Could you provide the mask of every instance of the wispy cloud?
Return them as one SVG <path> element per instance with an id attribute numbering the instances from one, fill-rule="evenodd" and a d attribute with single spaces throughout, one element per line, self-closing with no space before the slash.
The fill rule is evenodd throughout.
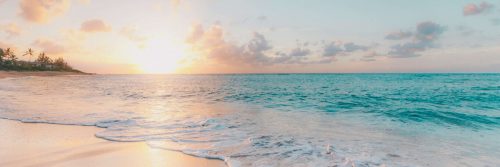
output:
<path id="1" fill-rule="evenodd" d="M 392 32 L 386 35 L 385 39 L 392 40 L 399 40 L 406 39 L 412 36 L 413 34 L 412 32 L 406 31 L 394 31 L 396 32 Z"/>
<path id="2" fill-rule="evenodd" d="M 325 57 L 332 57 L 344 55 L 349 55 L 349 53 L 353 52 L 362 51 L 366 51 L 370 49 L 370 47 L 368 46 L 361 45 L 351 42 L 342 43 L 341 41 L 334 41 L 336 42 L 332 42 L 326 43 L 323 47 L 323 51 L 322 55 Z"/>
<path id="3" fill-rule="evenodd" d="M 356 44 L 352 42 L 347 42 L 349 43 L 345 43 L 344 46 L 345 52 L 350 52 L 361 51 L 365 51 L 369 49 L 371 47 Z"/>
<path id="4" fill-rule="evenodd" d="M 360 58 L 360 61 L 370 62 L 372 61 L 376 61 L 376 58 L 380 57 L 384 57 L 386 55 L 383 55 L 375 51 L 371 51 L 369 52 Z"/>

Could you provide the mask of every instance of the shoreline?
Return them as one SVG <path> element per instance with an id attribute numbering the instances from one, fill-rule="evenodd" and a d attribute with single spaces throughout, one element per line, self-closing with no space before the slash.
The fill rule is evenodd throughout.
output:
<path id="1" fill-rule="evenodd" d="M 190 155 L 180 152 L 149 147 L 145 142 L 119 142 L 102 139 L 95 136 L 96 133 L 105 129 L 99 127 L 42 123 L 28 123 L 16 120 L 0 118 L 0 133 L 4 134 L 0 139 L 0 166 L 104 166 L 123 166 L 127 167 L 142 166 L 176 166 L 197 167 L 201 166 L 212 167 L 227 167 L 224 161 L 216 159 L 209 159 Z M 95 74 L 76 72 L 44 71 L 0 71 L 0 79 L 9 78 L 15 78 L 32 76 L 45 77 L 50 77 L 70 75 L 95 75 Z M 121 161 L 113 161 L 119 159 Z"/>
<path id="2" fill-rule="evenodd" d="M 106 140 L 95 136 L 96 133 L 105 129 L 94 126 L 85 126 L 42 123 L 29 123 L 11 119 L 4 118 L 0 118 L 0 133 L 4 134 L 0 139 L 0 166 L 98 166 L 122 166 L 126 167 L 145 166 L 157 166 L 214 167 L 227 167 L 226 163 L 222 160 L 216 159 L 211 159 L 189 155 L 178 151 L 167 150 L 149 147 L 145 142 L 119 142 Z M 0 79 L 26 77 L 31 76 L 46 77 L 50 77 L 70 75 L 96 75 L 87 73 L 73 72 L 45 71 L 0 71 Z"/>
<path id="3" fill-rule="evenodd" d="M 0 133 L 4 134 L 0 139 L 0 166 L 126 166 L 175 166 L 196 167 L 200 166 L 213 167 L 226 167 L 225 162 L 220 160 L 202 158 L 189 155 L 179 152 L 149 147 L 145 142 L 116 142 L 94 137 L 96 133 L 104 129 L 93 126 L 84 126 L 62 125 L 39 123 L 25 123 L 20 121 L 1 118 L 0 121 Z"/>
<path id="4" fill-rule="evenodd" d="M 95 74 L 79 72 L 75 72 L 55 71 L 4 71 L 0 70 L 0 79 L 7 78 L 14 78 L 32 76 L 40 76 L 45 77 L 54 76 L 73 75 L 95 75 Z"/>

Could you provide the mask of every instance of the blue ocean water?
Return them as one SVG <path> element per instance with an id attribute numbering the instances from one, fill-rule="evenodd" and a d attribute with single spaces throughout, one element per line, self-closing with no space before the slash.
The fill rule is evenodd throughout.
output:
<path id="1" fill-rule="evenodd" d="M 500 166 L 500 74 L 247 74 L 243 75 L 110 75 L 12 78 L 0 80 L 0 117 L 28 122 L 82 125 L 91 125 L 106 128 L 95 136 L 114 141 L 145 141 L 152 147 L 174 150 L 197 156 L 225 160 L 229 166 L 422 166 Z"/>

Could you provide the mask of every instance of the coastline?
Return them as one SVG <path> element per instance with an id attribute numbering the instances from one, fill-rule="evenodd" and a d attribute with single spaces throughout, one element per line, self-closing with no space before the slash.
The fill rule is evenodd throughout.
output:
<path id="1" fill-rule="evenodd" d="M 208 159 L 196 157 L 173 151 L 159 149 L 149 147 L 145 142 L 114 142 L 94 137 L 95 133 L 104 130 L 100 128 L 89 126 L 55 125 L 51 124 L 31 123 L 24 123 L 13 120 L 0 119 L 0 133 L 3 134 L 0 140 L 0 166 L 126 166 L 173 166 L 196 167 L 202 166 L 211 167 L 226 167 L 225 163 L 220 160 Z"/>
<path id="2" fill-rule="evenodd" d="M 87 166 L 122 166 L 126 167 L 145 166 L 157 166 L 212 167 L 226 167 L 225 162 L 220 160 L 197 157 L 174 151 L 158 149 L 149 147 L 145 142 L 115 142 L 95 137 L 96 133 L 105 129 L 92 126 L 58 125 L 54 124 L 34 123 L 24 123 L 16 120 L 0 119 L 0 133 L 3 134 L 0 138 L 0 166 Z M 31 72 L 5 71 L 0 71 L 0 79 L 33 76 L 51 77 L 55 76 L 72 75 L 94 75 L 94 74 L 74 72 L 41 71 Z"/>
<path id="3" fill-rule="evenodd" d="M 7 78 L 33 76 L 44 76 L 44 77 L 48 76 L 52 76 L 71 75 L 94 75 L 94 74 L 79 72 L 72 72 L 54 71 L 1 71 L 0 69 L 0 79 Z"/>

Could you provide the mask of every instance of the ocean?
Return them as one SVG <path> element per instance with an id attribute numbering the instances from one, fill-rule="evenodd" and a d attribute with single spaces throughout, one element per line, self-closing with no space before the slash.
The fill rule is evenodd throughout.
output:
<path id="1" fill-rule="evenodd" d="M 242 75 L 103 75 L 12 78 L 0 79 L 0 118 L 32 123 L 44 123 L 102 127 L 103 131 L 95 135 L 100 138 L 117 142 L 144 141 L 151 147 L 178 151 L 194 156 L 224 160 L 230 166 L 444 166 L 500 166 L 500 74 L 246 74 Z"/>

